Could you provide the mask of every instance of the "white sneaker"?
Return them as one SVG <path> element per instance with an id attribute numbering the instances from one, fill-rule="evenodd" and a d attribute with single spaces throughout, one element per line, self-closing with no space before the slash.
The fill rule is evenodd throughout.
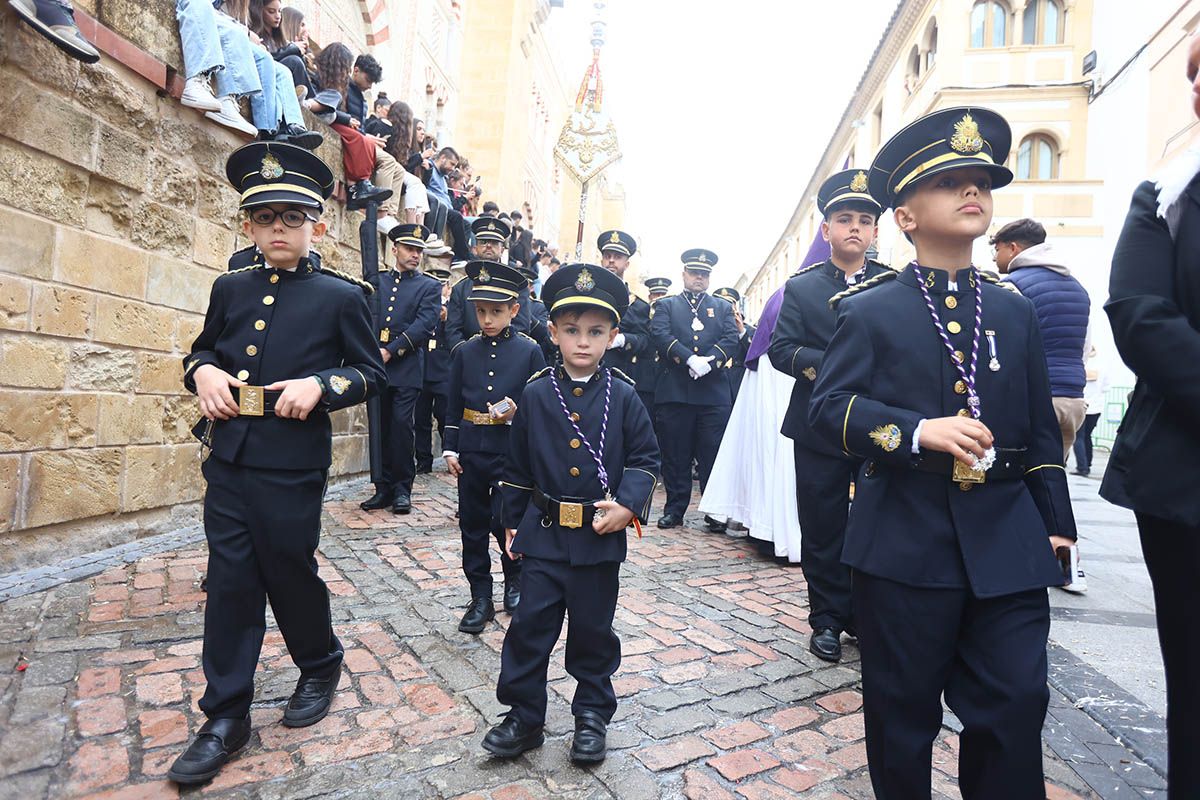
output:
<path id="1" fill-rule="evenodd" d="M 1065 591 L 1077 594 L 1083 594 L 1087 592 L 1086 578 L 1079 564 L 1078 548 L 1072 545 L 1065 557 L 1059 559 L 1067 582 L 1061 588 Z"/>
<path id="2" fill-rule="evenodd" d="M 187 80 L 185 87 L 180 99 L 181 103 L 185 106 L 206 111 L 219 112 L 223 109 L 220 102 L 212 93 L 208 76 L 199 75 Z"/>
<path id="3" fill-rule="evenodd" d="M 377 224 L 377 228 L 381 234 L 386 235 L 391 231 L 391 229 L 400 224 L 396 218 L 390 215 L 386 215 L 378 219 Z"/>
<path id="4" fill-rule="evenodd" d="M 257 136 L 258 132 L 256 128 L 245 119 L 241 114 L 237 103 L 231 95 L 220 98 L 221 111 L 217 112 L 210 111 L 205 114 L 207 118 L 232 129 L 237 130 L 252 136 Z"/>

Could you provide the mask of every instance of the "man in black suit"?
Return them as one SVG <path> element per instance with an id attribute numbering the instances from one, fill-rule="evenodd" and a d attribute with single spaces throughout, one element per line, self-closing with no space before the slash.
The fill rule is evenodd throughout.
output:
<path id="1" fill-rule="evenodd" d="M 1194 489 L 1200 472 L 1200 436 L 1194 423 L 1200 404 L 1200 282 L 1200 164 L 1194 152 L 1188 152 L 1154 181 L 1146 181 L 1137 188 L 1114 254 L 1106 309 L 1120 355 L 1138 377 L 1129 407 L 1118 433 L 1101 490 L 1102 497 L 1136 512 L 1145 561 L 1153 584 L 1159 635 L 1166 675 L 1169 784 L 1170 799 L 1200 797 L 1200 627 L 1200 582 L 1200 499 Z M 1187 77 L 1195 83 L 1200 69 L 1200 37 L 1191 38 Z M 1195 113 L 1200 117 L 1200 93 L 1191 95 Z"/>
<path id="2" fill-rule="evenodd" d="M 889 269 L 865 257 L 876 236 L 880 205 L 867 191 L 867 174 L 859 169 L 838 172 L 822 183 L 816 200 L 823 217 L 822 233 L 832 250 L 830 259 L 804 268 L 786 282 L 784 296 L 768 352 L 772 366 L 796 379 L 781 431 L 794 442 L 797 506 L 801 532 L 801 563 L 809 588 L 810 651 L 825 661 L 838 662 L 841 657 L 840 634 L 853 628 L 851 612 L 850 569 L 841 560 L 849 509 L 849 487 L 861 462 L 815 434 L 808 422 L 809 402 L 826 347 L 835 330 L 836 312 L 830 307 L 829 298 Z"/>
<path id="3" fill-rule="evenodd" d="M 639 357 L 652 351 L 649 333 L 650 304 L 629 291 L 629 305 L 620 322 L 619 331 L 604 356 L 604 366 L 617 368 L 626 375 L 636 380 L 634 367 Z M 631 257 L 637 252 L 636 242 L 632 236 L 620 230 L 609 230 L 600 234 L 596 243 L 601 255 L 601 266 L 624 280 L 624 276 L 629 266 Z M 647 408 L 648 414 L 652 414 L 651 408 Z"/>

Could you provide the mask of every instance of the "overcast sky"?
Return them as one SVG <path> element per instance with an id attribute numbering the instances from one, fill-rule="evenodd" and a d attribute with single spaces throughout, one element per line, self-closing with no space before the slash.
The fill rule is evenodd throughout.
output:
<path id="1" fill-rule="evenodd" d="M 769 254 L 792 213 L 896 5 L 896 0 L 861 0 L 852 4 L 762 0 L 715 3 L 674 0 L 608 0 L 607 41 L 601 55 L 605 110 L 614 117 L 624 158 L 613 170 L 626 189 L 629 231 L 638 237 L 643 274 L 678 278 L 682 250 L 706 246 L 721 257 L 711 286 L 732 285 L 743 271 L 755 271 Z M 554 36 L 565 47 L 568 83 L 573 95 L 590 55 L 587 22 L 595 16 L 591 0 L 567 0 L 565 9 L 555 9 Z"/>

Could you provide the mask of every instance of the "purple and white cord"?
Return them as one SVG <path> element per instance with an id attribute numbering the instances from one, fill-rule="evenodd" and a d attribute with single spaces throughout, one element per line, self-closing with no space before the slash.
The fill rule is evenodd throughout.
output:
<path id="1" fill-rule="evenodd" d="M 599 444 L 599 455 L 571 415 L 561 391 L 555 371 L 551 372 L 551 381 L 562 410 L 570 423 L 576 435 L 583 443 L 591 455 L 598 469 L 598 477 L 607 499 L 610 495 L 610 489 L 607 472 L 602 461 L 602 455 L 604 451 L 610 406 L 612 381 L 612 372 L 606 369 L 606 381 L 604 407 Z"/>

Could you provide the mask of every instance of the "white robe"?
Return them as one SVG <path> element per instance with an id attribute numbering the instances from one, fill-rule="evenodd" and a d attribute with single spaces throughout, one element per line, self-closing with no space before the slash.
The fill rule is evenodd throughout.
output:
<path id="1" fill-rule="evenodd" d="M 794 379 L 774 369 L 765 355 L 759 359 L 756 371 L 747 369 L 699 508 L 701 512 L 722 520 L 727 519 L 747 528 L 752 538 L 773 542 L 775 555 L 799 563 L 801 534 L 797 513 L 793 443 L 779 432 L 790 400 Z"/>

